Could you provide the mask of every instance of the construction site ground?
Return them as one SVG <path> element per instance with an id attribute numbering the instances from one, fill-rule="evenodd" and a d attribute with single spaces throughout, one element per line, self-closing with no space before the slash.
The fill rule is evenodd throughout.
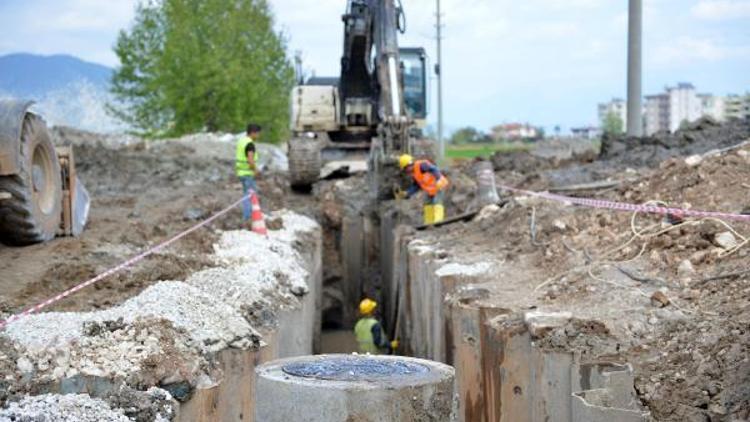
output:
<path id="1" fill-rule="evenodd" d="M 436 251 L 439 260 L 458 264 L 466 274 L 481 274 L 470 287 L 482 292 L 477 301 L 511 314 L 532 312 L 570 313 L 569 320 L 561 327 L 533 334 L 536 346 L 544 350 L 576 351 L 586 361 L 633 365 L 637 406 L 659 421 L 750 421 L 750 224 L 744 222 L 657 216 L 587 208 L 501 190 L 502 204 L 482 206 L 470 161 L 446 170 L 453 183 L 446 203 L 449 217 L 474 211 L 478 213 L 456 223 L 413 233 L 410 248 Z M 0 247 L 0 316 L 6 317 L 68 289 L 214 214 L 239 198 L 242 190 L 233 175 L 233 145 L 230 138 L 213 135 L 195 135 L 177 140 L 148 142 L 125 136 L 105 136 L 56 127 L 56 143 L 75 145 L 78 173 L 92 195 L 91 218 L 81 238 L 59 238 L 50 243 L 24 248 Z M 548 142 L 533 151 L 494 156 L 495 179 L 501 184 L 538 191 L 553 189 L 564 194 L 640 204 L 649 202 L 683 208 L 741 213 L 750 207 L 750 144 L 750 124 L 727 126 L 704 120 L 681 132 L 641 140 L 604 139 L 601 154 L 592 143 Z M 342 318 L 355 304 L 346 301 L 346 270 L 341 249 L 341 229 L 349 208 L 357 208 L 366 190 L 363 176 L 320 182 L 309 195 L 290 191 L 285 173 L 268 170 L 258 180 L 264 210 L 290 209 L 316 219 L 323 229 L 323 263 L 322 324 L 334 330 L 323 335 L 323 351 L 351 352 L 353 344 Z M 238 208 L 225 217 L 133 267 L 48 308 L 54 311 L 92 311 L 120 305 L 161 280 L 182 280 L 207 267 L 224 230 L 241 228 L 241 213 Z M 403 212 L 402 222 L 420 225 L 421 198 L 388 205 Z M 498 330 L 508 320 L 491 320 Z M 409 352 L 409 338 L 401 339 Z"/>
<path id="2" fill-rule="evenodd" d="M 77 164 L 77 172 L 92 196 L 91 213 L 85 233 L 79 238 L 57 238 L 52 242 L 24 248 L 0 247 L 0 311 L 14 313 L 29 305 L 39 303 L 100 273 L 194 225 L 224 208 L 242 196 L 242 188 L 233 173 L 233 143 L 213 135 L 196 135 L 178 140 L 146 142 L 132 137 L 99 135 L 66 128 L 55 128 L 53 134 L 57 145 L 74 144 Z M 111 307 L 133 296 L 146 287 L 159 280 L 180 280 L 206 266 L 206 258 L 218 237 L 216 230 L 239 229 L 242 225 L 242 214 L 239 208 L 212 225 L 188 236 L 170 248 L 152 256 L 133 268 L 102 281 L 82 294 L 75 295 L 48 308 L 57 311 L 80 311 Z M 286 188 L 286 179 L 277 173 L 260 176 L 258 183 L 266 209 L 280 209 L 286 206 L 304 210 L 310 201 L 309 196 L 296 194 Z"/>

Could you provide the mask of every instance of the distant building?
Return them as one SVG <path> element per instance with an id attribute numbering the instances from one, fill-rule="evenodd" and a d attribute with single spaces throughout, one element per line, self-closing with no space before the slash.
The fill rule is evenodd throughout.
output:
<path id="1" fill-rule="evenodd" d="M 689 83 L 679 83 L 677 87 L 667 88 L 667 93 L 670 99 L 670 107 L 669 130 L 673 132 L 679 129 L 683 122 L 692 122 L 702 117 L 701 102 L 693 85 Z"/>
<path id="2" fill-rule="evenodd" d="M 726 97 L 716 96 L 709 94 L 697 94 L 701 104 L 702 115 L 711 117 L 718 121 L 723 121 L 726 117 Z"/>
<path id="3" fill-rule="evenodd" d="M 743 95 L 729 95 L 724 100 L 724 114 L 726 119 L 750 119 L 750 93 Z"/>
<path id="4" fill-rule="evenodd" d="M 646 135 L 651 135 L 660 131 L 669 131 L 670 125 L 670 98 L 668 94 L 660 94 L 656 95 L 650 95 L 645 97 L 644 108 L 644 127 Z"/>
<path id="5" fill-rule="evenodd" d="M 541 133 L 539 129 L 527 123 L 509 123 L 507 124 L 503 124 L 493 127 L 491 135 L 492 139 L 496 141 L 512 141 L 521 140 L 536 139 L 540 137 Z"/>
<path id="6" fill-rule="evenodd" d="M 725 120 L 727 116 L 729 103 L 725 98 L 708 94 L 699 94 L 691 83 L 680 83 L 674 87 L 666 87 L 664 92 L 659 94 L 646 96 L 644 106 L 644 127 L 646 135 L 651 135 L 659 131 L 666 131 L 673 132 L 677 130 L 686 122 L 693 122 L 704 116 L 709 116 L 719 121 Z M 741 109 L 743 105 L 735 104 L 736 108 Z"/>
<path id="7" fill-rule="evenodd" d="M 585 126 L 587 127 L 573 128 L 570 129 L 573 137 L 575 138 L 592 140 L 597 139 L 602 136 L 602 131 L 599 127 L 589 126 Z"/>
<path id="8" fill-rule="evenodd" d="M 613 98 L 612 100 L 606 103 L 602 103 L 598 105 L 598 112 L 599 122 L 601 126 L 603 126 L 607 116 L 610 114 L 614 114 L 621 119 L 623 124 L 623 128 L 627 127 L 627 104 L 625 100 L 618 98 Z"/>

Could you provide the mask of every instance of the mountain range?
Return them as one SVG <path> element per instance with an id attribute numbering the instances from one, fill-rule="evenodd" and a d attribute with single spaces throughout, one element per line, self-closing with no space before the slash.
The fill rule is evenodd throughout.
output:
<path id="1" fill-rule="evenodd" d="M 44 56 L 25 53 L 15 53 L 0 57 L 0 97 L 11 97 L 34 100 L 36 104 L 33 109 L 43 116 L 50 125 L 62 125 L 100 132 L 111 132 L 123 130 L 123 126 L 106 113 L 106 104 L 113 101 L 109 90 L 113 69 L 103 65 L 87 62 L 69 55 L 58 55 Z"/>

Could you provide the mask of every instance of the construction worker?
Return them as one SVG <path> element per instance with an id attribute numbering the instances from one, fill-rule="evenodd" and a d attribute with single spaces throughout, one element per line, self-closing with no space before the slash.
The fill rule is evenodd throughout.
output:
<path id="1" fill-rule="evenodd" d="M 448 188 L 449 182 L 436 165 L 427 160 L 415 160 L 411 155 L 405 154 L 399 158 L 399 167 L 411 176 L 414 181 L 406 192 L 397 192 L 397 196 L 409 198 L 421 190 L 425 191 L 426 195 L 424 206 L 424 224 L 429 225 L 441 222 L 445 219 L 444 203 L 444 190 Z"/>
<path id="2" fill-rule="evenodd" d="M 373 299 L 365 298 L 359 305 L 360 320 L 356 323 L 354 331 L 358 345 L 359 353 L 367 353 L 375 355 L 390 351 L 392 354 L 398 348 L 399 342 L 396 340 L 389 342 L 380 322 L 375 317 L 375 311 L 378 305 Z"/>
<path id="3" fill-rule="evenodd" d="M 250 190 L 257 192 L 256 176 L 257 172 L 258 154 L 256 150 L 255 142 L 259 139 L 262 128 L 256 124 L 248 124 L 245 135 L 238 140 L 236 146 L 236 157 L 235 166 L 236 174 L 241 181 L 245 198 L 242 203 L 243 211 L 243 221 L 248 221 L 251 216 L 251 203 L 248 197 Z"/>

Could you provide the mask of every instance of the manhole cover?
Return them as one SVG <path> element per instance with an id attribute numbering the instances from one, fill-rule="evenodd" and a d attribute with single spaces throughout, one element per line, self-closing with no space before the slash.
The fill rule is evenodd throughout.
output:
<path id="1" fill-rule="evenodd" d="M 429 372 L 429 368 L 423 365 L 396 360 L 359 357 L 337 357 L 328 359 L 288 364 L 282 367 L 283 372 L 294 376 L 336 381 L 357 381 L 387 378 L 412 376 Z"/>

